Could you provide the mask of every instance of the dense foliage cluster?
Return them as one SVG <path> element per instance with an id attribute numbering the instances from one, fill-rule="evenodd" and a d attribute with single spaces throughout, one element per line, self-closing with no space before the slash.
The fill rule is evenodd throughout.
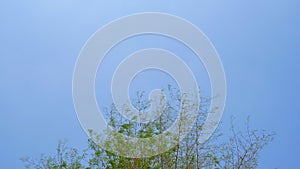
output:
<path id="1" fill-rule="evenodd" d="M 38 159 L 28 158 L 23 158 L 26 168 L 47 169 L 137 169 L 199 169 L 203 168 L 208 169 L 250 169 L 258 167 L 258 154 L 266 145 L 272 141 L 274 134 L 250 129 L 248 123 L 247 124 L 245 131 L 236 132 L 233 124 L 230 130 L 230 138 L 228 134 L 224 135 L 218 130 L 209 140 L 202 144 L 198 142 L 202 127 L 208 112 L 209 100 L 202 99 L 198 118 L 191 131 L 185 138 L 177 143 L 175 147 L 164 153 L 148 158 L 127 158 L 116 155 L 103 149 L 90 139 L 88 141 L 88 149 L 80 151 L 75 148 L 68 148 L 64 142 L 59 142 L 57 149 L 57 155 L 53 156 L 42 156 Z M 159 134 L 168 128 L 176 118 L 177 110 L 184 101 L 180 96 L 171 92 L 170 97 L 164 110 L 161 116 L 153 122 L 145 124 L 141 123 L 136 123 L 126 119 L 119 114 L 113 105 L 105 114 L 110 126 L 120 133 L 130 136 L 145 138 Z M 146 111 L 150 105 L 146 100 L 143 93 L 138 93 L 137 98 L 134 102 L 135 107 L 141 112 Z M 107 144 L 113 145 L 117 140 L 107 140 Z M 91 131 L 90 135 L 93 135 L 93 131 Z"/>

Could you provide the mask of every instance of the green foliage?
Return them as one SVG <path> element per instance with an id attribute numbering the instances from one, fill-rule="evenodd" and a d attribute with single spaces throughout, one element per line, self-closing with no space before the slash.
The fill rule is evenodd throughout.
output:
<path id="1" fill-rule="evenodd" d="M 175 147 L 164 153 L 148 158 L 126 158 L 107 151 L 98 146 L 92 139 L 88 139 L 88 149 L 79 152 L 76 148 L 67 148 L 65 142 L 59 142 L 57 149 L 57 155 L 53 156 L 42 156 L 38 159 L 26 158 L 22 159 L 27 169 L 33 168 L 38 169 L 128 169 L 167 169 L 171 168 L 180 169 L 199 169 L 203 168 L 208 169 L 250 169 L 258 167 L 258 154 L 266 145 L 272 141 L 274 134 L 263 131 L 251 130 L 248 123 L 246 132 L 236 132 L 232 124 L 231 131 L 232 135 L 229 139 L 223 138 L 220 131 L 215 132 L 213 136 L 206 143 L 199 144 L 198 139 L 201 133 L 202 126 L 207 114 L 208 99 L 201 99 L 205 101 L 200 105 L 199 116 L 190 133 L 180 142 L 175 139 L 177 143 Z M 162 114 L 159 118 L 152 122 L 145 124 L 136 123 L 126 119 L 119 114 L 113 106 L 105 113 L 110 126 L 120 133 L 135 137 L 148 138 L 161 133 L 166 130 L 175 119 L 177 115 L 176 111 L 184 100 L 181 99 L 176 92 L 171 92 L 169 96 L 173 99 L 167 103 L 167 107 L 163 110 Z M 149 104 L 144 97 L 144 93 L 138 93 L 137 98 L 134 104 L 140 112 L 144 112 L 149 108 Z M 119 145 L 119 140 L 109 140 L 105 143 L 110 146 L 114 146 Z M 90 131 L 91 136 L 94 131 Z"/>

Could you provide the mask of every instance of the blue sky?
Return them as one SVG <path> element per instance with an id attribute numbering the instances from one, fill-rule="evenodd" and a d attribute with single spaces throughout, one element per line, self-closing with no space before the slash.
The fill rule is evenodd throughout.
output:
<path id="1" fill-rule="evenodd" d="M 275 141 L 263 150 L 260 160 L 260 168 L 297 168 L 300 150 L 299 122 L 300 118 L 299 103 L 299 91 L 300 81 L 298 73 L 300 73 L 300 21 L 299 2 L 295 0 L 277 1 L 266 0 L 240 1 L 235 0 L 221 1 L 205 1 L 201 0 L 181 1 L 176 0 L 168 1 L 153 0 L 149 1 L 134 0 L 128 1 L 113 1 L 47 0 L 42 1 L 34 0 L 27 1 L 0 1 L 0 111 L 1 115 L 0 122 L 0 160 L 2 168 L 22 168 L 23 164 L 19 161 L 19 157 L 30 156 L 37 157 L 43 153 L 49 154 L 54 153 L 58 141 L 65 138 L 69 140 L 69 145 L 81 148 L 86 146 L 87 137 L 81 128 L 74 111 L 72 99 L 72 76 L 77 57 L 81 48 L 89 37 L 98 29 L 109 22 L 122 16 L 140 12 L 164 12 L 179 16 L 188 20 L 197 26 L 210 38 L 217 50 L 223 63 L 227 79 L 227 86 L 228 92 L 222 127 L 229 123 L 231 115 L 237 116 L 237 124 L 243 124 L 249 114 L 251 118 L 251 124 L 253 128 L 275 131 L 277 135 Z"/>

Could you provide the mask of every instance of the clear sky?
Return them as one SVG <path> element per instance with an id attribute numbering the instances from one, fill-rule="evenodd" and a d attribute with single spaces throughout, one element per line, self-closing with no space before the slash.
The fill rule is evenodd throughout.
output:
<path id="1" fill-rule="evenodd" d="M 300 131 L 299 91 L 300 81 L 299 77 L 300 69 L 300 3 L 296 0 L 287 0 L 283 1 L 265 0 L 240 1 L 236 0 L 218 1 L 191 0 L 187 1 L 171 0 L 167 1 L 149 0 L 111 0 L 107 1 L 97 0 L 82 1 L 78 0 L 30 0 L 28 1 L 0 1 L 0 8 L 0 138 L 0 163 L 2 168 L 24 168 L 19 157 L 30 156 L 37 157 L 42 153 L 53 154 L 59 140 L 66 138 L 71 146 L 82 148 L 86 147 L 87 137 L 81 128 L 75 113 L 72 100 L 72 76 L 77 57 L 81 48 L 89 37 L 98 29 L 109 22 L 122 16 L 140 12 L 164 12 L 179 16 L 188 20 L 196 25 L 208 36 L 215 46 L 223 63 L 227 79 L 228 91 L 226 107 L 223 117 L 224 126 L 229 123 L 231 115 L 237 116 L 238 123 L 243 124 L 247 116 L 251 115 L 251 124 L 253 128 L 275 131 L 277 135 L 274 141 L 262 151 L 260 162 L 260 168 L 298 168 L 299 163 L 300 143 L 299 129 Z"/>

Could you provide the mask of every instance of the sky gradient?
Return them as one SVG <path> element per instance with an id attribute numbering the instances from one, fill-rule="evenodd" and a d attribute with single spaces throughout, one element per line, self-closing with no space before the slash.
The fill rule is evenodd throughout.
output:
<path id="1" fill-rule="evenodd" d="M 237 126 L 243 126 L 247 116 L 251 116 L 251 127 L 258 129 L 263 129 L 278 133 L 274 141 L 262 151 L 260 158 L 260 168 L 295 168 L 299 165 L 300 141 L 299 131 L 300 127 L 299 95 L 300 51 L 300 2 L 295 0 L 277 1 L 266 0 L 240 1 L 235 0 L 221 1 L 205 1 L 201 0 L 181 1 L 176 0 L 168 1 L 160 1 L 156 0 L 148 1 L 135 0 L 127 1 L 113 1 L 47 0 L 42 1 L 34 0 L 27 1 L 0 1 L 0 111 L 1 115 L 0 122 L 0 162 L 2 168 L 23 168 L 23 163 L 18 159 L 25 156 L 37 157 L 42 153 L 53 154 L 59 140 L 65 139 L 69 140 L 69 145 L 80 149 L 86 147 L 87 136 L 81 128 L 75 113 L 72 100 L 72 76 L 77 57 L 81 48 L 92 34 L 98 29 L 113 20 L 126 15 L 141 12 L 161 12 L 173 14 L 186 19 L 201 29 L 209 38 L 216 48 L 223 63 L 227 79 L 227 100 L 221 126 L 226 130 L 232 115 L 236 116 Z M 145 42 L 141 46 L 149 46 Z M 113 64 L 119 63 L 115 59 Z"/>

